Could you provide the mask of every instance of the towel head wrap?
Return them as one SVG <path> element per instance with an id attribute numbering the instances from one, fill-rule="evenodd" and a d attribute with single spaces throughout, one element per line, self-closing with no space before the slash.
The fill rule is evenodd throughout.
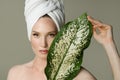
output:
<path id="1" fill-rule="evenodd" d="M 64 10 L 63 1 L 61 0 L 26 0 L 25 3 L 25 7 L 24 11 L 25 10 L 24 12 L 25 18 L 27 25 L 28 37 L 30 41 L 30 37 L 32 30 L 32 28 L 36 22 L 37 22 L 39 18 L 47 14 L 48 15 L 50 16 L 55 23 L 57 27 L 58 31 L 59 31 L 61 26 L 65 23 L 65 17 Z"/>

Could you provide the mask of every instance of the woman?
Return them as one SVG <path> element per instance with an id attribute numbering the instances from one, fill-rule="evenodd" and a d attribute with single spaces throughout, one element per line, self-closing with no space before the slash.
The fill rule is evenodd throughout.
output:
<path id="1" fill-rule="evenodd" d="M 21 65 L 14 66 L 14 67 L 10 69 L 8 76 L 8 80 L 47 80 L 45 75 L 44 70 L 46 66 L 47 60 L 46 61 L 48 50 L 53 40 L 57 33 L 60 29 L 60 26 L 64 24 L 64 12 L 62 2 L 60 2 L 56 0 L 55 1 L 49 0 L 51 1 L 40 0 L 39 4 L 34 1 L 39 1 L 39 0 L 26 0 L 25 14 L 28 30 L 28 37 L 30 41 L 33 51 L 35 54 L 35 58 L 31 61 L 25 64 Z M 100 44 L 102 44 L 106 51 L 106 53 L 108 56 L 110 62 L 114 77 L 114 80 L 120 80 L 119 73 L 120 75 L 120 58 L 117 51 L 113 38 L 112 34 L 112 30 L 111 26 L 104 24 L 88 16 L 88 20 L 92 23 L 93 27 L 94 37 Z M 89 71 L 82 67 L 79 73 L 75 78 L 74 80 L 96 80 L 96 79 Z M 98 34 L 96 30 L 99 30 L 100 33 Z M 40 13 L 38 15 L 38 12 L 42 12 Z M 55 3 L 54 4 L 54 5 L 51 4 Z M 39 9 L 40 8 L 42 9 Z M 43 10 L 44 9 L 46 10 Z"/>

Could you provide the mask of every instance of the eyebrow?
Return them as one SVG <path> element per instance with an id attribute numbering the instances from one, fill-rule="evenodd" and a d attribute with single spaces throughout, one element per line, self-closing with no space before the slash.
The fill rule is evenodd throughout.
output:
<path id="1" fill-rule="evenodd" d="M 34 32 L 39 32 L 37 31 L 31 31 Z"/>
<path id="2" fill-rule="evenodd" d="M 59 31 L 54 30 L 56 31 L 50 31 L 46 33 L 52 33 L 53 32 L 57 33 Z M 39 33 L 39 31 L 31 31 L 34 32 Z"/>

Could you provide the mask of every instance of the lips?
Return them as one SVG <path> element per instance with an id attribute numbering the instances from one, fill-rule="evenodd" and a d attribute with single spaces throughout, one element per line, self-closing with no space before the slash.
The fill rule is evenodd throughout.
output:
<path id="1" fill-rule="evenodd" d="M 39 52 L 43 54 L 47 54 L 48 52 L 48 50 L 39 50 Z"/>

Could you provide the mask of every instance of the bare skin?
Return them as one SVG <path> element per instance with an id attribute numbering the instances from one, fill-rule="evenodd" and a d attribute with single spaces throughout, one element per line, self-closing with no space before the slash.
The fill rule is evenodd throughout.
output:
<path id="1" fill-rule="evenodd" d="M 110 63 L 114 78 L 114 80 L 120 80 L 120 75 L 119 77 L 120 71 L 120 57 L 118 52 L 113 38 L 112 27 L 109 25 L 104 24 L 99 21 L 98 21 L 94 19 L 89 16 L 88 15 L 88 20 L 92 23 L 93 27 L 94 37 L 98 42 L 99 43 L 103 46 L 106 51 L 106 53 L 108 57 Z M 97 33 L 96 29 L 97 30 L 98 29 L 100 33 Z"/>
<path id="2" fill-rule="evenodd" d="M 52 20 L 51 18 L 47 17 L 41 17 L 35 25 L 34 25 L 31 36 L 31 45 L 33 50 L 35 54 L 35 58 L 30 62 L 22 65 L 18 65 L 12 68 L 9 72 L 8 79 L 6 80 L 47 80 L 45 75 L 44 70 L 46 66 L 47 60 L 46 61 L 47 56 L 47 53 L 52 41 L 57 33 L 57 29 L 55 24 Z M 97 41 L 102 44 L 106 51 L 111 65 L 112 67 L 113 73 L 115 80 L 120 80 L 120 76 L 119 78 L 118 73 L 120 74 L 120 59 L 118 55 L 117 48 L 116 50 L 115 45 L 112 39 L 111 27 L 110 29 L 109 25 L 104 25 L 104 24 L 97 21 L 88 16 L 88 19 L 92 22 L 93 26 L 94 36 Z M 89 71 L 82 67 L 79 73 L 75 78 L 74 80 L 96 80 L 96 79 Z M 99 34 L 96 33 L 96 29 L 100 30 L 102 32 Z M 106 40 L 107 42 L 109 41 L 106 46 Z"/>

